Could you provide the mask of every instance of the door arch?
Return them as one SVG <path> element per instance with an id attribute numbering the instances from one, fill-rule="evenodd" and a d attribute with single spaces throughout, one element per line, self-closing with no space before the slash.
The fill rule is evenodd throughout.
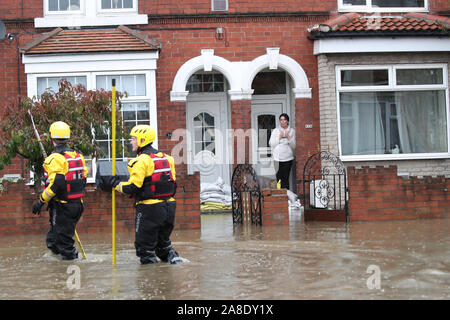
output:
<path id="1" fill-rule="evenodd" d="M 262 70 L 267 68 L 271 70 L 282 70 L 287 72 L 290 76 L 292 80 L 292 86 L 291 91 L 295 98 L 311 98 L 312 94 L 307 75 L 299 63 L 290 57 L 279 53 L 279 48 L 267 48 L 265 54 L 258 57 L 251 61 L 245 61 L 231 62 L 222 57 L 214 55 L 214 49 L 201 49 L 201 55 L 190 59 L 179 68 L 175 76 L 170 94 L 170 101 L 186 101 L 189 91 L 186 90 L 186 85 L 191 75 L 198 71 L 202 70 L 208 72 L 213 70 L 217 70 L 225 76 L 229 84 L 228 93 L 230 100 L 250 100 L 253 92 L 251 85 L 256 75 Z"/>
<path id="2" fill-rule="evenodd" d="M 214 70 L 211 72 L 198 72 L 193 74 L 187 82 L 186 89 L 189 93 L 186 102 L 186 125 L 188 133 L 187 149 L 188 159 L 188 173 L 199 171 L 201 183 L 215 183 L 220 177 L 228 186 L 230 183 L 230 163 L 228 159 L 228 133 L 229 124 L 228 99 L 225 91 L 228 86 L 226 79 L 222 74 Z"/>
<path id="3" fill-rule="evenodd" d="M 290 92 L 292 81 L 288 73 L 281 70 L 272 71 L 268 69 L 264 69 L 260 73 L 256 75 L 252 85 L 255 94 L 252 96 L 251 111 L 252 130 L 253 134 L 252 140 L 256 142 L 252 144 L 252 156 L 255 160 L 255 168 L 257 175 L 266 179 L 275 179 L 277 169 L 272 157 L 272 151 L 269 145 L 272 130 L 279 126 L 279 117 L 281 113 L 289 114 L 291 127 L 295 122 L 295 107 L 292 103 Z M 292 191 L 296 192 L 295 175 L 295 163 L 291 170 L 290 177 L 290 185 Z"/>

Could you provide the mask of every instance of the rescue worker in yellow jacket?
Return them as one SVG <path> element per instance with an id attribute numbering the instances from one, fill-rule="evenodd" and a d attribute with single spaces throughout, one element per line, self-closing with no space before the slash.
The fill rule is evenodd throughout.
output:
<path id="1" fill-rule="evenodd" d="M 46 242 L 48 248 L 54 253 L 60 255 L 63 260 L 72 260 L 78 258 L 78 253 L 74 245 L 73 237 L 75 232 L 75 228 L 83 212 L 84 208 L 82 199 L 84 192 L 88 170 L 85 164 L 84 156 L 68 146 L 67 142 L 70 137 L 70 127 L 64 122 L 59 121 L 53 123 L 49 129 L 52 142 L 55 148 L 54 152 L 45 159 L 43 163 L 45 184 L 44 189 L 37 203 L 35 203 L 32 210 L 33 214 L 39 215 L 42 207 L 47 202 L 50 215 L 50 228 L 47 235 Z"/>
<path id="2" fill-rule="evenodd" d="M 173 248 L 171 244 L 170 236 L 174 227 L 176 204 L 174 197 L 176 190 L 176 177 L 174 161 L 173 157 L 153 148 L 152 144 L 156 135 L 154 129 L 148 125 L 138 125 L 133 127 L 130 134 L 132 138 L 131 142 L 132 150 L 137 153 L 137 157 L 129 161 L 128 168 L 130 176 L 128 181 L 122 183 L 117 176 L 113 176 L 109 184 L 119 192 L 131 195 L 135 198 L 136 215 L 135 220 L 135 242 L 136 254 L 140 259 L 141 264 L 158 263 L 157 257 L 162 261 L 174 264 L 182 261 L 178 254 Z"/>

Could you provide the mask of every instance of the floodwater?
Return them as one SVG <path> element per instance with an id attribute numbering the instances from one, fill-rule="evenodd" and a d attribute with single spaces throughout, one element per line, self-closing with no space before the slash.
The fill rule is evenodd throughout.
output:
<path id="1" fill-rule="evenodd" d="M 450 299 L 450 219 L 352 223 L 304 222 L 300 212 L 292 212 L 290 226 L 233 226 L 230 214 L 202 215 L 202 230 L 176 230 L 172 236 L 173 245 L 186 262 L 176 265 L 163 263 L 142 266 L 135 254 L 133 243 L 135 234 L 117 234 L 116 267 L 112 266 L 111 234 L 86 234 L 81 230 L 77 230 L 87 255 L 87 260 L 61 261 L 45 248 L 45 235 L 1 236 L 0 251 L 0 300 L 21 299 L 71 299 L 78 300 L 131 299 L 210 300 L 220 299 L 224 300 L 337 299 Z"/>

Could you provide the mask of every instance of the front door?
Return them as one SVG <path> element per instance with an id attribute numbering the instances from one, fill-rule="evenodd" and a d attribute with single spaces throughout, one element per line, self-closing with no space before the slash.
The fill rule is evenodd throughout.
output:
<path id="1" fill-rule="evenodd" d="M 279 125 L 279 117 L 281 113 L 287 112 L 287 106 L 286 95 L 263 95 L 259 96 L 253 96 L 251 107 L 251 114 L 253 133 L 252 140 L 256 142 L 251 145 L 253 146 L 252 155 L 254 160 L 256 173 L 260 176 L 264 176 L 270 178 L 274 178 L 276 174 L 271 153 L 271 149 L 269 145 L 269 140 L 273 129 Z"/>
<path id="2" fill-rule="evenodd" d="M 220 176 L 226 184 L 230 185 L 230 176 L 229 165 L 227 159 L 227 132 L 228 124 L 227 99 L 225 93 L 216 93 L 206 94 L 202 94 L 190 94 L 187 99 L 187 125 L 189 141 L 187 145 L 188 157 L 188 172 L 191 173 L 198 171 L 200 172 L 201 183 L 213 183 L 217 181 Z"/>

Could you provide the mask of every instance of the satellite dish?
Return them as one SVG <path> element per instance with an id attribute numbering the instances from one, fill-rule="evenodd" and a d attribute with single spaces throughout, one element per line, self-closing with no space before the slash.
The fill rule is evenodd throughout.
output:
<path id="1" fill-rule="evenodd" d="M 0 41 L 5 39 L 6 35 L 6 27 L 4 23 L 0 19 Z"/>

